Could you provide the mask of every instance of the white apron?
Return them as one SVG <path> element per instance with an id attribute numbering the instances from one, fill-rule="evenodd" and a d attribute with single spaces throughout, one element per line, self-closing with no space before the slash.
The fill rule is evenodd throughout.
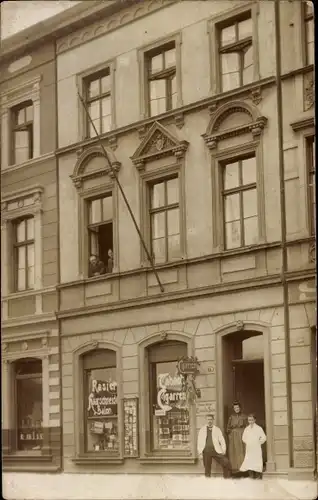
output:
<path id="1" fill-rule="evenodd" d="M 245 428 L 242 437 L 242 441 L 246 444 L 245 457 L 243 462 L 240 468 L 240 471 L 247 471 L 249 470 L 257 472 L 262 473 L 263 469 L 263 465 L 262 450 L 261 445 L 266 442 L 266 437 L 264 432 L 262 428 L 258 425 L 254 423 L 253 427 L 249 426 Z"/>

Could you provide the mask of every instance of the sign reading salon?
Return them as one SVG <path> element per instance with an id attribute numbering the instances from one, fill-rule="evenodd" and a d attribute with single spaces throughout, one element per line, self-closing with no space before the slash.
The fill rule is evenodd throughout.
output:
<path id="1" fill-rule="evenodd" d="M 109 381 L 92 379 L 91 383 L 90 392 L 88 398 L 88 417 L 117 416 L 117 382 L 108 380 Z"/>

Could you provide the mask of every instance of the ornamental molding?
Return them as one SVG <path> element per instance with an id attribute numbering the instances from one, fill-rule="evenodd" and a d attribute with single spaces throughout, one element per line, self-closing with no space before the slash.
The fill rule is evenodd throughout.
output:
<path id="1" fill-rule="evenodd" d="M 108 33 L 132 22 L 160 9 L 174 4 L 177 0 L 149 0 L 146 2 L 137 2 L 135 6 L 130 6 L 120 12 L 107 17 L 93 24 L 79 30 L 66 37 L 60 39 L 57 43 L 57 52 L 58 54 L 74 48 L 96 38 L 100 37 Z"/>
<path id="2" fill-rule="evenodd" d="M 40 99 L 40 83 L 43 76 L 39 75 L 34 78 L 2 92 L 1 97 L 1 114 L 7 113 L 8 109 L 20 103 L 24 100 L 29 99 L 34 102 Z"/>
<path id="3" fill-rule="evenodd" d="M 178 161 L 183 158 L 188 147 L 189 143 L 184 140 L 180 140 L 175 136 L 165 127 L 158 122 L 154 122 L 154 123 L 144 137 L 141 143 L 131 158 L 132 161 L 138 170 L 144 170 L 146 163 L 161 158 L 168 156 L 175 156 Z"/>
<path id="4" fill-rule="evenodd" d="M 259 111 L 254 105 L 239 101 L 236 101 L 227 103 L 219 107 L 209 109 L 211 116 L 209 124 L 206 133 L 202 135 L 207 145 L 211 150 L 216 148 L 219 141 L 248 133 L 252 133 L 253 139 L 259 139 L 267 123 L 267 118 L 259 113 Z M 220 127 L 226 118 L 233 114 L 242 114 L 247 115 L 249 121 L 248 123 L 220 131 Z"/>
<path id="5" fill-rule="evenodd" d="M 304 86 L 304 111 L 308 111 L 310 109 L 314 106 L 314 91 L 315 93 L 314 84 L 314 72 L 310 72 L 305 74 L 303 78 Z"/>
<path id="6" fill-rule="evenodd" d="M 23 188 L 3 195 L 1 203 L 1 218 L 3 222 L 18 218 L 25 215 L 38 213 L 42 211 L 42 197 L 44 190 L 43 186 L 39 185 L 34 185 L 27 188 Z"/>
<path id="7" fill-rule="evenodd" d="M 316 244 L 314 241 L 309 247 L 309 251 L 308 249 L 309 255 L 309 262 L 312 263 L 316 264 Z"/>
<path id="8" fill-rule="evenodd" d="M 306 117 L 293 122 L 290 125 L 295 132 L 309 128 L 315 127 L 314 126 L 314 116 L 310 116 L 312 117 Z"/>
<path id="9" fill-rule="evenodd" d="M 113 179 L 120 169 L 121 164 L 115 156 L 112 150 L 105 148 L 108 155 L 109 161 L 105 156 L 103 151 L 100 146 L 97 145 L 84 150 L 83 147 L 76 152 L 78 158 L 72 175 L 70 177 L 72 180 L 76 189 L 81 189 L 85 181 L 102 177 L 106 175 Z M 86 172 L 86 168 L 90 161 L 98 156 L 105 160 L 105 168 L 95 170 Z"/>

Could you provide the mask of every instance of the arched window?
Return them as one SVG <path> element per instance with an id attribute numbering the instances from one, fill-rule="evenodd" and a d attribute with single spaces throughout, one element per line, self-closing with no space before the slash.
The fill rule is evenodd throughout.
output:
<path id="1" fill-rule="evenodd" d="M 14 386 L 16 405 L 16 447 L 17 451 L 41 450 L 43 446 L 43 419 L 42 374 L 42 363 L 41 359 L 25 358 L 15 362 L 14 367 Z"/>
<path id="2" fill-rule="evenodd" d="M 107 452 L 107 454 L 118 454 L 119 450 L 118 425 L 118 409 L 117 390 L 116 361 L 116 352 L 108 349 L 96 349 L 82 355 L 84 398 L 84 453 L 91 452 Z"/>
<path id="3" fill-rule="evenodd" d="M 171 340 L 150 345 L 147 349 L 149 380 L 150 441 L 147 446 L 151 452 L 178 450 L 190 450 L 190 419 L 189 412 L 186 402 L 186 394 L 182 386 L 182 381 L 177 372 L 177 361 L 182 357 L 187 355 L 187 344 L 181 341 Z"/>

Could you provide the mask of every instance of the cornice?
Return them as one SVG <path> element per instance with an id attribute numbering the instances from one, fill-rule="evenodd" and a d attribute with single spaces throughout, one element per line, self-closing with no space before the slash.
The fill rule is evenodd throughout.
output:
<path id="1" fill-rule="evenodd" d="M 309 116 L 311 117 L 305 117 L 295 121 L 290 124 L 290 125 L 295 132 L 301 130 L 308 128 L 314 127 L 314 116 Z"/>
<path id="2" fill-rule="evenodd" d="M 255 278 L 241 282 L 220 284 L 206 287 L 176 291 L 163 294 L 152 295 L 151 297 L 144 297 L 122 301 L 116 303 L 87 306 L 75 309 L 60 311 L 56 314 L 58 319 L 70 319 L 74 317 L 78 318 L 82 316 L 86 316 L 94 314 L 108 313 L 127 309 L 144 307 L 148 305 L 157 305 L 180 300 L 192 300 L 196 298 L 221 294 L 231 293 L 240 291 L 260 288 L 277 286 L 282 284 L 281 275 L 273 275 Z"/>
<path id="3" fill-rule="evenodd" d="M 81 28 L 85 29 L 89 25 L 96 22 L 103 17 L 106 18 L 117 12 L 122 11 L 125 7 L 137 4 L 140 0 L 107 0 L 107 2 L 102 2 L 99 0 L 92 0 L 88 1 L 83 1 L 73 7 L 69 8 L 58 14 L 33 25 L 8 38 L 2 39 L 0 63 L 3 64 L 17 58 L 27 51 L 37 50 L 40 45 L 47 43 L 53 44 L 58 38 L 64 37 L 72 33 Z"/>
<path id="4" fill-rule="evenodd" d="M 55 158 L 55 154 L 54 152 L 50 152 L 31 159 L 26 161 L 26 162 L 21 163 L 7 166 L 8 167 L 2 167 L 1 174 L 1 176 L 3 176 L 11 173 L 21 169 L 26 169 L 33 166 L 33 165 L 41 163 L 51 159 Z"/>
<path id="5" fill-rule="evenodd" d="M 254 102 L 256 92 L 258 96 L 262 89 L 276 85 L 276 81 L 275 77 L 269 77 L 262 80 L 259 80 L 243 87 L 227 92 L 208 97 L 165 113 L 153 117 L 140 120 L 116 129 L 102 135 L 101 139 L 108 142 L 111 137 L 114 140 L 130 132 L 134 131 L 138 132 L 139 137 L 143 138 L 156 121 L 162 124 L 167 125 L 171 123 L 176 123 L 176 115 L 183 115 L 192 113 L 209 108 L 213 108 L 227 102 L 232 102 L 233 98 L 238 99 L 249 99 Z M 56 155 L 59 156 L 77 151 L 80 148 L 97 145 L 99 141 L 97 138 L 91 138 L 56 149 Z"/>
<path id="6" fill-rule="evenodd" d="M 72 49 L 84 43 L 102 36 L 121 27 L 137 20 L 160 9 L 175 3 L 180 0 L 147 0 L 128 7 L 127 8 L 104 19 L 101 16 L 101 19 L 93 24 L 85 27 L 57 41 L 57 54 L 59 54 Z"/>

